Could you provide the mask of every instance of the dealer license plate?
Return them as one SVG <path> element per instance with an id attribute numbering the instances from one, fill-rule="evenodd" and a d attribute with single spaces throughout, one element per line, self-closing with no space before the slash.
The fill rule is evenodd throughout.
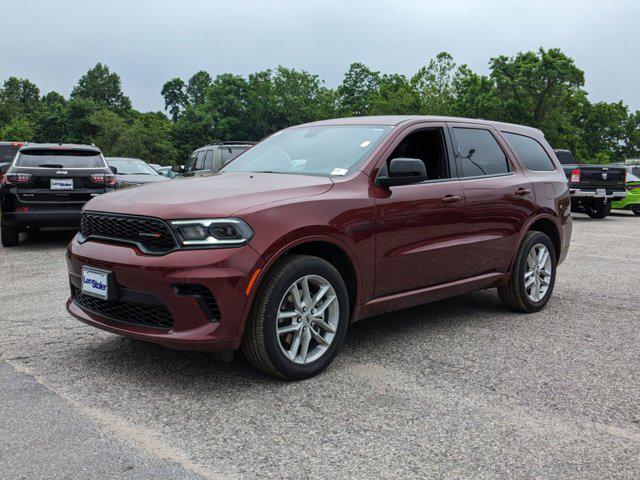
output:
<path id="1" fill-rule="evenodd" d="M 108 280 L 109 276 L 109 272 L 86 267 L 82 267 L 82 277 L 81 292 L 84 294 L 99 298 L 104 300 L 108 300 L 109 290 Z"/>
<path id="2" fill-rule="evenodd" d="M 50 189 L 53 190 L 72 190 L 73 188 L 73 179 L 50 179 Z"/>

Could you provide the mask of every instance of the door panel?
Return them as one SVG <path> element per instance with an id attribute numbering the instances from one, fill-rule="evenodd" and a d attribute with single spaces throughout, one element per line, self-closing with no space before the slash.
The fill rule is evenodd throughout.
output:
<path id="1" fill-rule="evenodd" d="M 376 270 L 375 293 L 376 297 L 423 288 L 456 280 L 465 276 L 462 268 L 464 249 L 464 203 L 462 187 L 455 176 L 452 145 L 444 123 L 432 123 L 412 126 L 401 134 L 388 149 L 380 163 L 388 162 L 396 150 L 405 156 L 420 158 L 424 161 L 430 180 L 419 184 L 399 186 L 384 189 L 374 186 L 376 206 Z M 413 144 L 411 138 L 422 135 L 424 131 L 436 132 L 440 141 L 440 155 L 430 142 Z"/>
<path id="2" fill-rule="evenodd" d="M 533 189 L 529 179 L 524 175 L 504 141 L 497 132 L 489 127 L 464 124 L 449 124 L 452 129 L 452 136 L 455 150 L 461 154 L 457 158 L 459 172 L 477 172 L 480 168 L 489 171 L 499 171 L 499 167 L 506 159 L 507 173 L 460 178 L 465 201 L 464 206 L 465 264 L 468 277 L 494 272 L 506 272 L 518 246 L 521 230 L 536 210 Z M 479 145 L 473 145 L 474 135 L 467 135 L 465 141 L 455 133 L 469 129 L 486 131 L 485 135 L 475 135 Z M 471 147 L 477 150 L 471 159 L 463 157 Z M 486 142 L 487 138 L 496 142 L 488 146 Z M 471 160 L 478 164 L 469 169 Z"/>
<path id="3" fill-rule="evenodd" d="M 377 199 L 376 228 L 376 274 L 375 297 L 436 285 L 464 277 L 464 272 L 462 268 L 464 251 L 463 238 L 463 225 L 464 215 L 461 183 L 455 180 L 441 182 L 392 187 L 388 198 Z M 443 198 L 460 197 L 458 201 L 449 203 Z"/>

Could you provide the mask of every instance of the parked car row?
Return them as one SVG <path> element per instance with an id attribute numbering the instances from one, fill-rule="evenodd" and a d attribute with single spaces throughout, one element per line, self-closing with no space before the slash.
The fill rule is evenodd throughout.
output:
<path id="1" fill-rule="evenodd" d="M 185 166 L 167 167 L 156 166 L 161 172 L 139 158 L 113 157 L 104 158 L 99 149 L 93 145 L 59 144 L 24 144 L 20 142 L 0 142 L 0 176 L 0 233 L 2 245 L 6 247 L 18 245 L 20 232 L 27 231 L 36 231 L 41 228 L 58 227 L 80 228 L 80 211 L 86 202 L 97 195 L 117 189 L 137 187 L 143 184 L 165 182 L 173 178 L 183 178 L 211 173 L 252 146 L 252 142 L 228 142 L 205 146 L 193 152 Z"/>

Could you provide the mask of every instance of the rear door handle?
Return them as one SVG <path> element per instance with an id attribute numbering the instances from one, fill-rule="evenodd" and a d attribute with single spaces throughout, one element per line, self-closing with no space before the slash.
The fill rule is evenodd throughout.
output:
<path id="1" fill-rule="evenodd" d="M 457 202 L 463 199 L 462 198 L 462 197 L 458 195 L 447 195 L 443 197 L 442 196 L 441 201 L 444 203 L 449 204 Z"/>
<path id="2" fill-rule="evenodd" d="M 520 187 L 515 191 L 515 193 L 516 195 L 523 196 L 527 195 L 531 193 L 531 190 L 526 188 Z"/>

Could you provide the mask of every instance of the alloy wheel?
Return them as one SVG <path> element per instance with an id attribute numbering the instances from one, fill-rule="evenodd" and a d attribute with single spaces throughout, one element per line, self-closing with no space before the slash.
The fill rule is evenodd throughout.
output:
<path id="1" fill-rule="evenodd" d="M 333 340 L 337 331 L 340 318 L 339 300 L 333 287 L 326 279 L 318 275 L 307 275 L 295 281 L 287 290 L 280 303 L 277 316 L 276 334 L 280 349 L 287 359 L 298 364 L 306 364 L 316 361 L 327 351 Z"/>
<path id="2" fill-rule="evenodd" d="M 545 296 L 551 283 L 553 266 L 550 253 L 547 247 L 541 243 L 537 243 L 531 250 L 527 258 L 526 267 L 524 274 L 524 285 L 525 291 L 529 299 L 533 302 L 540 302 Z"/>

